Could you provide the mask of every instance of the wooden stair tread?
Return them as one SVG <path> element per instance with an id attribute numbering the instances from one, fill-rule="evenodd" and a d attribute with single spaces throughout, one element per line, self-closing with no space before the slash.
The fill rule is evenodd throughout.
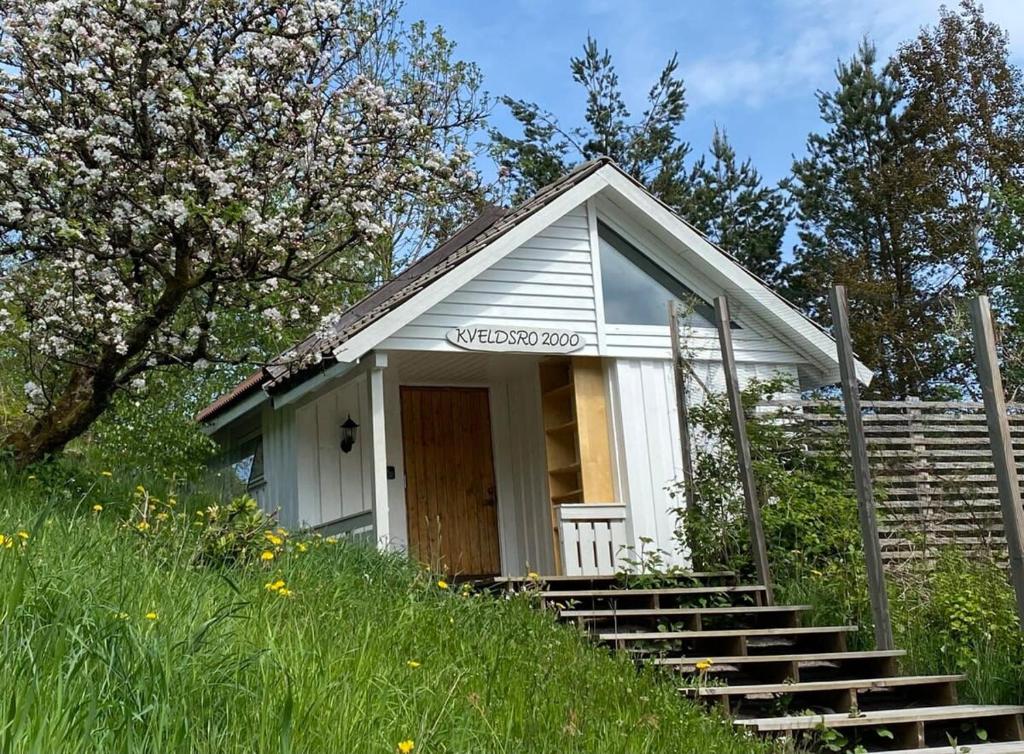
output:
<path id="1" fill-rule="evenodd" d="M 709 595 L 714 594 L 749 593 L 760 593 L 765 591 L 765 587 L 760 585 L 742 585 L 738 586 L 724 585 L 722 586 L 685 587 L 674 587 L 631 589 L 626 588 L 606 589 L 592 589 L 542 592 L 542 597 L 547 598 L 566 598 L 587 597 L 610 598 L 623 597 Z"/>
<path id="2" fill-rule="evenodd" d="M 1024 754 L 1024 741 L 1012 741 L 1008 742 L 1002 742 L 960 745 L 955 748 L 948 744 L 944 746 L 914 749 L 903 749 L 885 752 L 888 754 L 955 754 L 961 754 L 962 751 L 966 754 Z"/>
<path id="3" fill-rule="evenodd" d="M 810 610 L 812 606 L 802 605 L 791 606 L 744 606 L 710 607 L 650 608 L 615 609 L 565 610 L 559 611 L 562 618 L 572 618 L 655 617 L 662 616 L 667 617 L 701 615 L 725 615 L 762 614 L 804 612 Z"/>
<path id="4" fill-rule="evenodd" d="M 955 683 L 965 679 L 965 675 L 936 675 L 932 676 L 902 676 L 878 678 L 784 683 L 764 684 L 684 687 L 679 690 L 697 696 L 735 696 L 753 694 L 779 694 L 853 689 L 858 690 L 878 689 L 942 683 Z"/>
<path id="5" fill-rule="evenodd" d="M 839 660 L 872 659 L 882 659 L 906 656 L 906 650 L 888 650 L 848 651 L 787 654 L 730 656 L 689 657 L 679 658 L 653 658 L 653 663 L 661 665 L 690 665 L 710 659 L 713 665 L 729 665 L 749 663 L 782 662 L 826 662 Z"/>
<path id="6" fill-rule="evenodd" d="M 637 632 L 598 633 L 598 638 L 603 641 L 622 641 L 665 640 L 710 638 L 793 636 L 838 633 L 849 633 L 858 631 L 857 626 L 809 626 L 805 627 L 745 628 L 732 629 Z"/>
<path id="7" fill-rule="evenodd" d="M 813 729 L 823 725 L 828 728 L 838 728 L 868 725 L 881 725 L 923 721 L 939 721 L 997 717 L 1024 713 L 1024 706 L 1014 705 L 966 705 L 956 705 L 892 709 L 863 712 L 856 716 L 844 713 L 784 716 L 763 718 L 735 719 L 734 725 L 753 728 L 763 732 Z"/>
<path id="8" fill-rule="evenodd" d="M 570 581 L 589 581 L 593 583 L 608 583 L 626 587 L 620 582 L 624 578 L 629 578 L 628 574 L 613 574 L 609 575 L 595 575 L 591 576 L 581 575 L 538 575 L 534 577 L 526 576 L 508 576 L 494 577 L 491 581 L 496 584 L 511 583 L 554 583 Z M 693 571 L 691 572 L 681 572 L 666 578 L 673 580 L 698 579 L 713 577 L 720 578 L 735 577 L 735 571 Z"/>

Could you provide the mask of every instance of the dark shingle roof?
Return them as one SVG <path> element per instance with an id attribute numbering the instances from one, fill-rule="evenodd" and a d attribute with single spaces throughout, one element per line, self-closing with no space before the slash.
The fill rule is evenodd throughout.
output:
<path id="1" fill-rule="evenodd" d="M 333 350 L 417 294 L 532 215 L 583 181 L 605 165 L 614 163 L 608 158 L 602 157 L 582 164 L 560 179 L 546 186 L 521 204 L 509 210 L 488 205 L 475 220 L 465 226 L 443 243 L 398 275 L 342 313 L 329 327 L 319 330 L 200 411 L 196 418 L 199 422 L 208 421 L 259 387 L 268 391 L 299 382 L 331 364 Z"/>

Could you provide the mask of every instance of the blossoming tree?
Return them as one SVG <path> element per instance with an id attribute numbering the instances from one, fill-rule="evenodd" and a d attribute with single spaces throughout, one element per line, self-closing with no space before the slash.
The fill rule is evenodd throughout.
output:
<path id="1" fill-rule="evenodd" d="M 5 438 L 22 465 L 43 458 L 85 431 L 121 390 L 138 390 L 151 370 L 247 358 L 238 324 L 257 329 L 314 317 L 323 292 L 346 280 L 365 280 L 373 256 L 394 245 L 396 217 L 422 236 L 465 206 L 476 185 L 465 140 L 482 115 L 476 67 L 453 61 L 451 43 L 417 25 L 404 27 L 392 0 L 9 0 L 0 9 L 0 345 L 21 358 L 28 409 L 22 423 Z"/>

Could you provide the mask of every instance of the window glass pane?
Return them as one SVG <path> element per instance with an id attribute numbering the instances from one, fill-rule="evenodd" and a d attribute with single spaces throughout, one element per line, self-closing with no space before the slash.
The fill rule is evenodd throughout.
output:
<path id="1" fill-rule="evenodd" d="M 713 315 L 709 306 L 688 289 L 605 226 L 599 227 L 599 247 L 605 316 L 605 321 L 613 324 L 668 325 L 667 302 L 673 300 L 693 307 L 693 312 L 686 320 L 687 325 L 712 327 Z"/>
<path id="2" fill-rule="evenodd" d="M 263 462 L 262 437 L 257 437 L 245 442 L 238 451 L 237 460 L 231 464 L 232 470 L 239 480 L 249 486 L 261 483 L 263 479 Z"/>

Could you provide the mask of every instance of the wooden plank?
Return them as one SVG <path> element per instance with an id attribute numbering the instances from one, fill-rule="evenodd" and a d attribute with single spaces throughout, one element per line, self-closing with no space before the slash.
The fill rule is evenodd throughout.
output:
<path id="1" fill-rule="evenodd" d="M 834 662 L 852 660 L 864 660 L 887 659 L 906 656 L 906 650 L 872 650 L 870 651 L 850 651 L 757 655 L 728 655 L 704 657 L 660 658 L 652 659 L 653 664 L 671 666 L 692 666 L 701 661 L 710 660 L 713 666 L 793 662 L 798 663 L 811 663 Z"/>
<path id="2" fill-rule="evenodd" d="M 694 691 L 697 696 L 739 696 L 765 694 L 783 694 L 848 689 L 861 690 L 884 689 L 922 685 L 956 683 L 966 679 L 966 675 L 935 675 L 931 676 L 903 676 L 863 679 L 847 679 L 823 681 L 717 686 L 685 687 L 680 691 Z"/>
<path id="3" fill-rule="evenodd" d="M 731 334 L 731 321 L 727 299 L 723 295 L 714 299 L 716 325 L 718 332 L 725 380 L 733 426 L 733 432 L 736 446 L 740 480 L 743 490 L 751 542 L 751 549 L 758 578 L 764 586 L 767 604 L 773 604 L 772 582 L 767 555 L 767 549 L 752 465 L 751 452 L 746 430 L 746 419 L 740 390 Z"/>
<path id="4" fill-rule="evenodd" d="M 688 401 L 686 387 L 688 373 L 682 356 L 680 340 L 678 303 L 674 300 L 668 301 L 669 327 L 672 352 L 673 373 L 680 443 L 686 510 L 694 510 L 695 498 L 694 479 L 688 410 Z"/>
<path id="5" fill-rule="evenodd" d="M 848 713 L 832 714 L 798 715 L 764 718 L 738 719 L 734 721 L 736 725 L 753 728 L 763 732 L 813 729 L 823 725 L 827 728 L 839 728 L 894 724 L 921 721 L 948 721 L 1011 716 L 1024 713 L 1024 706 L 1010 705 L 971 705 L 966 704 L 929 707 L 878 710 L 863 712 L 858 716 L 853 716 Z"/>
<path id="6" fill-rule="evenodd" d="M 572 357 L 572 366 L 575 405 L 578 434 L 580 472 L 582 480 L 583 503 L 602 503 L 613 502 L 615 498 L 612 480 L 612 468 L 604 375 L 601 360 L 593 357 Z"/>
<path id="7" fill-rule="evenodd" d="M 989 303 L 987 296 L 979 296 L 972 301 L 971 308 L 979 382 L 983 396 L 1004 523 L 1012 581 L 1015 593 L 1019 623 L 1024 630 L 1024 510 L 1022 506 L 1020 485 L 1013 456 L 1003 388 Z"/>
<path id="8" fill-rule="evenodd" d="M 852 633 L 857 631 L 857 626 L 812 626 L 806 627 L 749 628 L 681 631 L 628 632 L 607 632 L 598 634 L 598 640 L 623 642 L 634 641 L 659 641 L 739 637 L 806 636 L 822 634 Z"/>
<path id="9" fill-rule="evenodd" d="M 854 478 L 872 611 L 876 646 L 880 650 L 891 649 L 894 644 L 880 543 L 870 468 L 863 427 L 858 384 L 850 334 L 846 293 L 844 286 L 835 286 L 830 293 L 830 304 L 835 334 Z"/>

